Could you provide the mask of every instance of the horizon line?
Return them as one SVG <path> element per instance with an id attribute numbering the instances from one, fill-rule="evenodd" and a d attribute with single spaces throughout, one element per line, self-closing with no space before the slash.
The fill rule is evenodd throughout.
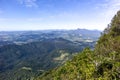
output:
<path id="1" fill-rule="evenodd" d="M 79 28 L 75 29 L 36 29 L 30 30 L 28 29 L 22 30 L 23 29 L 19 30 L 15 29 L 17 30 L 0 30 L 0 32 L 9 32 L 22 31 L 46 31 L 50 30 L 53 31 L 51 30 L 55 31 L 58 30 L 56 31 L 65 30 L 80 30 L 78 29 L 82 30 L 86 30 L 97 31 L 103 31 L 105 30 L 94 29 L 90 29 L 82 28 Z"/>

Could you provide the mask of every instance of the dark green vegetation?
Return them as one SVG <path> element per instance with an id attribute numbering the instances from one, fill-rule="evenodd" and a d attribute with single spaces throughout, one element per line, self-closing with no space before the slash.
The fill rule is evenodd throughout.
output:
<path id="1" fill-rule="evenodd" d="M 58 65 L 60 65 L 58 64 L 64 61 L 62 60 L 66 60 L 69 55 L 68 53 L 78 52 L 80 49 L 80 47 L 75 45 L 75 44 L 69 41 L 62 39 L 50 39 L 52 40 L 40 41 L 42 42 L 37 42 L 21 45 L 11 45 L 5 46 L 0 48 L 0 52 L 1 60 L 0 68 L 2 75 L 0 76 L 1 80 L 10 80 L 11 77 L 11 80 L 15 79 L 15 80 L 19 79 L 23 79 L 24 76 L 29 76 L 29 77 L 35 73 L 53 68 Z M 63 54 L 65 53 L 68 55 L 65 55 L 64 59 L 56 61 L 56 60 L 53 59 L 56 58 Z M 8 77 L 5 76 L 8 75 Z M 15 77 L 12 77 L 13 76 Z"/>
<path id="2" fill-rule="evenodd" d="M 120 80 L 120 10 L 114 17 L 109 25 L 102 34 L 100 38 L 97 43 L 96 47 L 95 47 L 94 51 L 92 51 L 88 48 L 84 49 L 81 53 L 76 55 L 72 60 L 68 61 L 62 66 L 53 70 L 47 72 L 43 74 L 39 77 L 35 79 L 38 80 Z"/>
<path id="3" fill-rule="evenodd" d="M 23 80 L 32 79 L 36 76 L 41 74 L 45 71 L 51 69 L 52 69 L 63 64 L 66 60 L 68 60 L 73 57 L 72 56 L 78 52 L 84 50 L 82 49 L 88 46 L 92 46 L 90 47 L 93 48 L 94 41 L 93 43 L 86 43 L 82 42 L 79 44 L 66 40 L 62 38 L 56 38 L 54 39 L 47 39 L 43 41 L 34 42 L 21 45 L 16 45 L 14 44 L 2 46 L 0 49 L 0 80 Z"/>
<path id="4" fill-rule="evenodd" d="M 97 39 L 99 38 L 100 32 L 95 30 L 92 31 L 84 29 L 79 29 L 75 30 L 54 30 L 36 31 L 22 31 L 4 32 L 0 32 L 0 80 L 26 80 L 33 79 L 47 70 L 50 70 L 57 67 L 61 65 L 63 65 L 63 63 L 70 59 L 77 53 L 81 51 L 86 47 L 88 46 L 92 49 L 93 49 Z"/>

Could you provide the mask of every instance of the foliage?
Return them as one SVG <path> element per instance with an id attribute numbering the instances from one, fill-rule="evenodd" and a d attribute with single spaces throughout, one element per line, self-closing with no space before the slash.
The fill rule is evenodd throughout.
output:
<path id="1" fill-rule="evenodd" d="M 42 73 L 46 70 L 52 69 L 63 64 L 65 61 L 72 57 L 73 54 L 78 52 L 82 50 L 81 45 L 78 45 L 72 42 L 61 38 L 56 38 L 58 39 L 48 39 L 43 41 L 35 42 L 30 43 L 22 45 L 7 45 L 0 48 L 0 80 L 26 80 L 34 77 L 41 74 Z M 61 57 L 62 56 L 62 58 L 60 58 L 60 60 L 57 58 Z M 85 47 L 84 45 L 83 47 Z M 64 54 L 66 55 L 63 55 Z"/>

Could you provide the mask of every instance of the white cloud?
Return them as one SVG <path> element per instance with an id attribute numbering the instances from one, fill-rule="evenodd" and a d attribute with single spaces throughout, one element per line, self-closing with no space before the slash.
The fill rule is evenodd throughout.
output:
<path id="1" fill-rule="evenodd" d="M 37 2 L 36 4 L 37 0 L 18 0 L 19 3 L 26 6 L 27 7 L 38 7 Z"/>
<path id="2" fill-rule="evenodd" d="M 97 4 L 96 5 L 96 9 L 98 13 L 97 15 L 99 16 L 99 23 L 101 23 L 102 24 L 100 28 L 103 28 L 103 30 L 106 26 L 107 28 L 107 26 L 111 21 L 111 20 L 117 12 L 118 11 L 120 10 L 120 0 L 103 0 L 101 3 Z"/>
<path id="3" fill-rule="evenodd" d="M 103 10 L 102 15 L 106 16 L 107 17 L 111 18 L 115 15 L 118 10 L 120 10 L 120 0 L 105 0 L 105 2 L 98 5 L 100 9 L 101 7 Z"/>
<path id="4" fill-rule="evenodd" d="M 109 7 L 108 5 L 109 9 L 110 10 L 112 11 L 110 12 L 116 13 L 116 11 L 120 10 L 120 0 L 110 0 Z M 111 7 L 110 8 L 110 6 L 111 6 Z"/>

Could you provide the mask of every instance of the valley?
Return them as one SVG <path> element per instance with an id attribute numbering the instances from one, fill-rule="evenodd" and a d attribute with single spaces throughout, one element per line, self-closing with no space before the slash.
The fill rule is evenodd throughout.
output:
<path id="1" fill-rule="evenodd" d="M 21 80 L 34 79 L 35 76 L 40 75 L 44 72 L 60 66 L 64 64 L 67 61 L 72 59 L 74 55 L 78 54 L 77 53 L 82 51 L 85 47 L 89 47 L 94 50 L 94 46 L 100 35 L 100 31 L 94 31 L 78 29 L 79 30 L 57 30 L 39 31 L 27 31 L 9 32 L 0 32 L 0 39 L 1 43 L 0 50 L 0 80 Z"/>

